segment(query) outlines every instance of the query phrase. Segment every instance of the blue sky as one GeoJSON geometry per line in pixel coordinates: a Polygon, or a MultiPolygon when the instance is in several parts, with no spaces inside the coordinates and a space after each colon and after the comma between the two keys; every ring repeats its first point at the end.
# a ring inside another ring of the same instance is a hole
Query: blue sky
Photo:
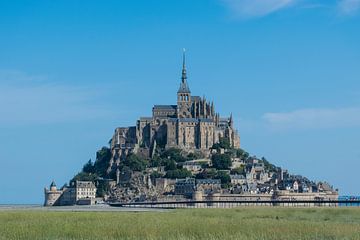
{"type": "Polygon", "coordinates": [[[181,50],[187,48],[188,80],[193,94],[204,96],[215,101],[217,110],[224,116],[232,112],[241,135],[242,147],[258,157],[264,156],[272,162],[294,173],[301,174],[315,180],[326,180],[341,190],[341,194],[360,194],[357,178],[360,165],[359,133],[360,127],[360,0],[212,0],[94,1],[65,0],[61,1],[14,1],[0,1],[0,203],[43,203],[43,188],[54,178],[60,186],[77,173],[88,159],[94,159],[96,150],[107,144],[116,126],[133,125],[138,117],[151,115],[152,104],[175,104],[181,73],[181,50]]]}

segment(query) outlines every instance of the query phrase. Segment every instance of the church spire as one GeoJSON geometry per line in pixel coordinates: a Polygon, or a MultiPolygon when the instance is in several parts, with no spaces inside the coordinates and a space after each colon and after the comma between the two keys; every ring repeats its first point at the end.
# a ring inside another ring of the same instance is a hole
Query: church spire
{"type": "Polygon", "coordinates": [[[179,90],[178,89],[178,93],[190,93],[190,90],[187,83],[187,78],[186,65],[185,61],[186,63],[185,54],[185,49],[183,49],[183,62],[182,71],[182,75],[181,79],[182,79],[179,90]]]}
{"type": "Polygon", "coordinates": [[[184,47],[183,50],[183,59],[182,74],[182,83],[186,83],[187,76],[186,71],[186,58],[185,51],[186,51],[184,47]]]}

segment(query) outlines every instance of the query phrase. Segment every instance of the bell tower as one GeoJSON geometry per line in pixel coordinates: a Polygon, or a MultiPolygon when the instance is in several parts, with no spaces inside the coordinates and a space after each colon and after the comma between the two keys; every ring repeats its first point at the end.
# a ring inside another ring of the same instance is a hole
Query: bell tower
{"type": "Polygon", "coordinates": [[[183,51],[183,57],[182,76],[180,86],[180,87],[177,93],[177,117],[180,118],[190,118],[192,117],[191,112],[191,107],[192,103],[191,98],[191,92],[187,83],[187,78],[186,67],[185,60],[186,62],[185,55],[185,48],[183,51]]]}

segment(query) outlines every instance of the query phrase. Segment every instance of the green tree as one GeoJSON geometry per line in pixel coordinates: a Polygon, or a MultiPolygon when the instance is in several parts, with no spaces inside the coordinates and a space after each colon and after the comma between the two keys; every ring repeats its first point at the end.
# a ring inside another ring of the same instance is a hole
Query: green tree
{"type": "Polygon", "coordinates": [[[131,154],[127,156],[124,162],[124,165],[129,167],[132,171],[142,171],[146,169],[147,165],[147,161],[139,157],[139,156],[135,154],[131,154]]]}
{"type": "Polygon", "coordinates": [[[221,184],[226,187],[228,186],[226,185],[229,185],[231,181],[231,179],[229,175],[226,171],[218,171],[216,177],[216,178],[221,180],[221,184]]]}
{"type": "Polygon", "coordinates": [[[110,190],[110,188],[108,183],[104,181],[98,181],[97,186],[97,191],[96,193],[97,197],[104,197],[106,193],[107,194],[110,190]]]}
{"type": "Polygon", "coordinates": [[[167,178],[175,179],[178,178],[183,178],[192,177],[192,173],[186,169],[178,169],[174,170],[170,170],[168,171],[167,172],[165,176],[167,178]]]}
{"type": "Polygon", "coordinates": [[[236,152],[236,157],[241,158],[239,159],[245,160],[249,157],[249,153],[242,149],[237,149],[236,152]]]}
{"type": "Polygon", "coordinates": [[[154,156],[150,161],[150,166],[153,167],[158,167],[162,166],[162,162],[163,162],[161,158],[158,156],[154,156]]]}
{"type": "Polygon", "coordinates": [[[98,175],[95,173],[89,173],[83,172],[79,172],[78,174],[74,176],[72,180],[69,182],[80,181],[94,181],[98,179],[98,175]]]}
{"type": "Polygon", "coordinates": [[[196,152],[192,153],[192,152],[187,155],[187,160],[192,160],[204,158],[204,155],[200,152],[196,152]]]}
{"type": "Polygon", "coordinates": [[[85,173],[95,173],[95,168],[91,160],[91,158],[83,167],[82,171],[85,173]]]}
{"type": "Polygon", "coordinates": [[[277,167],[269,162],[269,161],[266,160],[266,158],[262,157],[262,159],[261,159],[264,164],[264,167],[266,171],[271,172],[276,172],[278,169],[278,167],[277,167]]]}
{"type": "Polygon", "coordinates": [[[181,149],[173,148],[169,148],[161,153],[160,157],[164,159],[170,159],[175,161],[176,162],[184,162],[188,159],[182,155],[182,153],[181,149]]]}
{"type": "Polygon", "coordinates": [[[227,154],[221,154],[217,153],[212,156],[212,164],[216,169],[225,170],[230,168],[232,164],[231,157],[227,154]]]}
{"type": "Polygon", "coordinates": [[[152,180],[153,178],[153,180],[157,178],[161,178],[164,176],[162,174],[156,171],[154,172],[152,172],[150,176],[152,180]]]}
{"type": "Polygon", "coordinates": [[[107,170],[109,166],[109,162],[110,162],[112,156],[111,151],[110,149],[106,147],[102,147],[96,154],[96,160],[94,164],[94,169],[95,173],[102,177],[106,177],[107,175],[107,170]]]}
{"type": "Polygon", "coordinates": [[[228,138],[222,137],[220,138],[218,143],[213,144],[212,149],[216,149],[218,150],[222,148],[223,149],[232,149],[232,147],[230,143],[230,140],[228,138]]]}
{"type": "Polygon", "coordinates": [[[177,169],[177,165],[175,161],[176,160],[168,159],[166,160],[165,161],[165,170],[167,171],[171,170],[175,170],[177,169]]]}
{"type": "Polygon", "coordinates": [[[245,171],[244,166],[240,166],[242,167],[238,167],[231,170],[231,174],[233,174],[244,175],[245,173],[245,171]]]}
{"type": "Polygon", "coordinates": [[[217,170],[213,168],[207,168],[209,169],[205,169],[201,172],[196,175],[196,178],[199,179],[213,179],[215,178],[217,174],[217,170]]]}

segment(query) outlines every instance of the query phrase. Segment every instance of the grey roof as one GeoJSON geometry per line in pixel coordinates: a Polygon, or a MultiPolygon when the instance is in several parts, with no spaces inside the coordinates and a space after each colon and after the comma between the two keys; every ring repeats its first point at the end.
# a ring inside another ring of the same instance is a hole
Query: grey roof
{"type": "Polygon", "coordinates": [[[331,186],[326,182],[322,183],[321,184],[321,185],[324,191],[332,191],[333,190],[331,186]]]}
{"type": "Polygon", "coordinates": [[[192,184],[195,184],[195,179],[193,178],[187,178],[185,179],[176,179],[176,184],[190,184],[188,183],[192,184]]]}
{"type": "Polygon", "coordinates": [[[152,117],[140,117],[140,121],[151,121],[152,119],[152,117]]]}
{"type": "Polygon", "coordinates": [[[76,188],[96,188],[95,185],[92,181],[76,181],[76,188]]]}
{"type": "Polygon", "coordinates": [[[186,80],[187,79],[183,79],[181,83],[179,88],[178,93],[190,93],[190,90],[186,80]]]}
{"type": "Polygon", "coordinates": [[[248,188],[252,190],[256,190],[257,188],[257,184],[255,183],[248,183],[247,186],[248,184],[248,188]]]}
{"type": "Polygon", "coordinates": [[[201,100],[201,97],[199,96],[191,96],[191,100],[194,102],[197,102],[201,100]]]}
{"type": "Polygon", "coordinates": [[[179,121],[182,122],[198,122],[198,119],[194,118],[179,118],[179,121]]]}
{"type": "Polygon", "coordinates": [[[171,122],[177,122],[178,119],[176,118],[169,118],[168,121],[171,122]]]}
{"type": "Polygon", "coordinates": [[[235,174],[237,175],[230,175],[230,178],[233,179],[244,179],[246,178],[242,175],[241,175],[235,174]]]}
{"type": "Polygon", "coordinates": [[[221,180],[219,179],[196,179],[196,184],[220,184],[221,182],[221,180]]]}
{"type": "Polygon", "coordinates": [[[51,187],[56,187],[55,181],[53,180],[50,186],[51,187]]]}
{"type": "Polygon", "coordinates": [[[211,119],[207,118],[199,118],[199,121],[202,122],[215,122],[211,119]]]}
{"type": "Polygon", "coordinates": [[[153,109],[154,107],[154,109],[169,110],[176,110],[177,106],[178,105],[154,105],[153,109]]]}

